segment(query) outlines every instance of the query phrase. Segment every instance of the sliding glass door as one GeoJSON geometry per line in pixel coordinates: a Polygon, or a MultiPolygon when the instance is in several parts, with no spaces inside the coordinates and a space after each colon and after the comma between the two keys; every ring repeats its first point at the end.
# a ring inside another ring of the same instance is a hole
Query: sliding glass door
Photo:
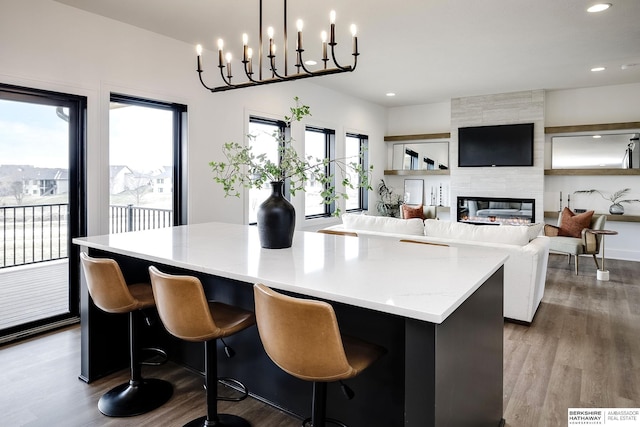
{"type": "Polygon", "coordinates": [[[71,238],[85,234],[84,207],[84,146],[86,101],[83,97],[5,85],[0,85],[0,342],[69,322],[78,316],[77,251],[71,244],[71,238]]]}

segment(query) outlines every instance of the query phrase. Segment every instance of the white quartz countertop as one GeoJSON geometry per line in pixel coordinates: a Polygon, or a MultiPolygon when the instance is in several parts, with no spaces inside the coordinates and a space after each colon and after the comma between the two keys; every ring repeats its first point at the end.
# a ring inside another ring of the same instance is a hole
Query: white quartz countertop
{"type": "Polygon", "coordinates": [[[129,256],[145,260],[251,283],[260,282],[274,288],[435,323],[441,323],[504,263],[508,255],[501,251],[470,247],[458,248],[400,242],[388,239],[342,236],[296,231],[292,247],[285,249],[261,249],[256,227],[223,223],[206,223],[178,227],[72,239],[74,244],[129,256]]]}

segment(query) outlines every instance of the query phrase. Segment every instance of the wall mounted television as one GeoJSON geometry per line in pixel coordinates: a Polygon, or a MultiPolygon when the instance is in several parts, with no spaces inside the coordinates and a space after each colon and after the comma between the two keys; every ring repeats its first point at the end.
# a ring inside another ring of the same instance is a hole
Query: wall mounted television
{"type": "Polygon", "coordinates": [[[471,127],[463,127],[458,129],[458,167],[482,167],[521,166],[533,166],[533,149],[534,145],[533,136],[534,123],[517,124],[471,127]]]}

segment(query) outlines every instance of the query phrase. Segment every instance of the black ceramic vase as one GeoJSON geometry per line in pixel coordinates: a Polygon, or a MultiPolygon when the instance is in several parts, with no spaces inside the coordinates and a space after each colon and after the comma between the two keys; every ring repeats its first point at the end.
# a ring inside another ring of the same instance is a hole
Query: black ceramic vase
{"type": "Polygon", "coordinates": [[[291,247],[292,243],[295,225],[295,210],[293,206],[283,195],[283,182],[271,182],[272,192],[270,196],[259,206],[257,214],[257,222],[260,241],[263,248],[276,249],[291,247]]]}

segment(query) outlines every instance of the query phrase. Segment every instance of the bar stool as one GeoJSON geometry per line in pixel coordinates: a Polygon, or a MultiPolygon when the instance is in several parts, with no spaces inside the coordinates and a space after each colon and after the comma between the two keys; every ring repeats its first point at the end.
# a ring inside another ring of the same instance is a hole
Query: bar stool
{"type": "MultiPolygon", "coordinates": [[[[96,306],[105,312],[114,313],[129,313],[129,341],[130,367],[131,373],[129,382],[117,386],[106,393],[99,399],[98,408],[105,415],[115,417],[125,417],[143,414],[157,408],[169,400],[173,393],[173,387],[169,382],[157,379],[144,379],[141,374],[140,349],[138,343],[138,326],[145,316],[142,310],[155,306],[151,285],[147,283],[139,283],[127,285],[120,268],[116,261],[112,259],[90,257],[82,252],[80,256],[89,292],[96,306]]],[[[153,350],[160,351],[165,358],[167,354],[158,349],[153,350]]]]}
{"type": "MultiPolygon", "coordinates": [[[[217,340],[237,333],[255,324],[255,318],[253,312],[215,301],[207,301],[201,282],[198,278],[190,276],[169,275],[160,271],[151,265],[149,272],[159,315],[167,331],[178,338],[193,342],[204,342],[205,350],[205,379],[207,410],[207,415],[190,421],[185,427],[207,426],[226,427],[250,427],[249,422],[238,416],[230,414],[218,414],[217,409],[217,361],[216,344],[217,340]]],[[[244,398],[249,394],[243,384],[238,381],[226,378],[244,388],[244,398]]],[[[233,355],[224,344],[228,356],[233,355]]]]}
{"type": "MultiPolygon", "coordinates": [[[[303,421],[303,426],[324,427],[326,422],[345,427],[342,422],[326,417],[326,388],[328,382],[340,381],[355,377],[387,351],[380,346],[341,334],[333,308],[330,304],[325,302],[291,297],[280,294],[262,284],[255,284],[254,289],[255,311],[259,335],[266,352],[275,364],[287,373],[300,379],[313,382],[312,416],[303,421]]],[[[343,384],[348,399],[353,398],[353,392],[343,384]]]]}

